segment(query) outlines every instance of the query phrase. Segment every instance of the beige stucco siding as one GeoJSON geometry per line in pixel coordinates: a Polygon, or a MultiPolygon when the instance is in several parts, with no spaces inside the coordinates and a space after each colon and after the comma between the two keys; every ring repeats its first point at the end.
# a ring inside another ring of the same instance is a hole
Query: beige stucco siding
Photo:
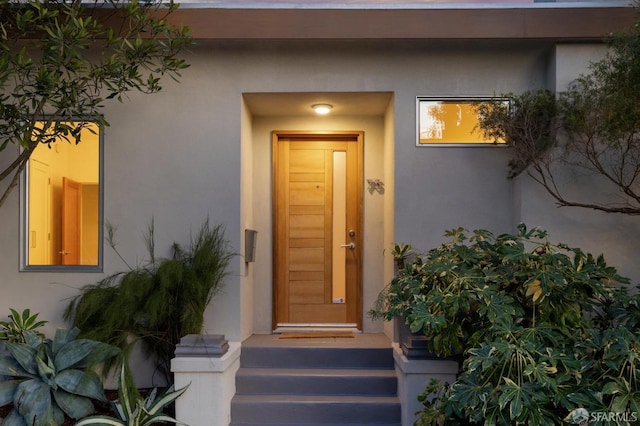
{"type": "MultiPolygon", "coordinates": [[[[593,251],[611,250],[610,261],[628,274],[640,276],[630,258],[639,229],[630,219],[555,208],[547,196],[525,179],[514,182],[506,179],[509,148],[416,147],[415,96],[484,96],[554,86],[569,80],[583,68],[574,66],[577,57],[588,58],[602,54],[601,46],[565,44],[557,48],[549,41],[350,41],[200,41],[186,56],[191,65],[178,84],[167,79],[162,93],[149,96],[133,94],[123,103],[112,102],[103,111],[111,126],[105,130],[104,217],[118,227],[118,250],[132,265],[147,259],[143,234],[153,216],[155,223],[157,256],[168,256],[171,242],[187,243],[207,215],[213,223],[223,223],[234,250],[242,253],[245,228],[258,230],[256,261],[247,265],[240,256],[234,262],[224,291],[214,300],[207,313],[205,332],[225,334],[229,340],[239,341],[254,332],[267,333],[271,328],[271,130],[361,130],[365,132],[365,179],[381,179],[385,186],[385,194],[364,192],[364,313],[390,277],[391,265],[388,250],[393,241],[407,242],[424,251],[443,240],[442,233],[452,227],[487,228],[495,232],[510,232],[519,220],[550,228],[569,244],[580,244],[593,251]],[[350,110],[343,114],[319,118],[307,114],[273,115],[256,114],[242,96],[247,93],[289,93],[370,92],[383,93],[389,103],[375,113],[350,110]]],[[[109,248],[105,248],[103,273],[71,273],[19,272],[19,195],[17,191],[0,211],[0,287],[0,314],[11,308],[30,308],[49,321],[46,332],[65,325],[61,318],[66,302],[80,287],[126,267],[109,248]]],[[[383,331],[383,324],[364,320],[364,331],[383,331]]]]}

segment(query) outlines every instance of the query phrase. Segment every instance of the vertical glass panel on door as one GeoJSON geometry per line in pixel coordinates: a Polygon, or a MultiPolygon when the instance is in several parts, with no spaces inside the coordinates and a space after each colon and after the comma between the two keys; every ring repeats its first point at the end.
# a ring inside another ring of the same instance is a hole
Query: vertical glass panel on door
{"type": "Polygon", "coordinates": [[[333,303],[346,303],[346,260],[347,248],[343,247],[349,242],[345,241],[346,235],[346,152],[342,151],[334,151],[333,154],[333,220],[332,230],[333,236],[332,265],[332,297],[333,303]]]}
{"type": "MultiPolygon", "coordinates": [[[[79,142],[70,134],[53,137],[46,143],[40,143],[30,157],[24,176],[23,211],[23,270],[100,270],[102,253],[102,212],[101,165],[102,137],[100,129],[95,123],[77,122],[63,123],[70,128],[81,128],[79,142]]],[[[45,124],[41,121],[40,128],[45,124]]]]}

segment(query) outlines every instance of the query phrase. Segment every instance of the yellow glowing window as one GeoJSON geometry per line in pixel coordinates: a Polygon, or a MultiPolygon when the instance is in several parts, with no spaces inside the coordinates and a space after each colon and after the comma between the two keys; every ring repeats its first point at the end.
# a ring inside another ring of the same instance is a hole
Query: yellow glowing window
{"type": "Polygon", "coordinates": [[[88,270],[101,268],[102,213],[101,200],[101,132],[97,124],[82,122],[65,123],[71,127],[81,126],[80,139],[77,144],[74,137],[59,137],[50,139],[48,143],[40,143],[31,156],[25,175],[24,218],[24,269],[77,269],[88,270]]]}
{"type": "MultiPolygon", "coordinates": [[[[505,145],[505,141],[495,141],[485,138],[478,126],[479,118],[477,110],[477,103],[482,101],[477,99],[435,99],[418,97],[417,102],[417,142],[418,146],[437,145],[458,145],[463,144],[476,145],[505,145]]],[[[507,100],[504,107],[508,107],[507,100]]]]}

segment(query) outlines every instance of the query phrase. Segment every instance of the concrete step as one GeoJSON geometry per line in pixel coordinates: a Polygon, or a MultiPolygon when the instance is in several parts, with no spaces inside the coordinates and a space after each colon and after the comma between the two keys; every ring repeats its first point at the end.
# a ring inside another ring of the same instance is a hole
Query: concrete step
{"type": "Polygon", "coordinates": [[[285,395],[289,394],[298,395],[366,395],[393,396],[397,395],[397,378],[394,370],[346,369],[286,369],[264,368],[249,368],[241,367],[236,375],[236,394],[269,395],[267,394],[285,395]]]}
{"type": "Polygon", "coordinates": [[[255,423],[235,423],[231,422],[229,426],[402,426],[401,423],[337,423],[261,423],[263,422],[255,423]]]}
{"type": "Polygon", "coordinates": [[[236,423],[232,422],[229,426],[402,426],[400,422],[394,423],[265,423],[261,422],[255,423],[236,423]]]}
{"type": "Polygon", "coordinates": [[[332,369],[394,369],[393,354],[391,348],[331,347],[302,347],[298,346],[290,347],[243,347],[241,355],[241,366],[249,368],[314,368],[318,367],[332,369]]]}
{"type": "Polygon", "coordinates": [[[281,395],[235,395],[231,405],[231,413],[232,425],[250,424],[259,425],[266,425],[315,424],[319,425],[388,424],[399,424],[400,415],[400,403],[396,396],[382,397],[356,396],[298,395],[286,395],[286,399],[281,395]]]}
{"type": "Polygon", "coordinates": [[[240,360],[240,368],[236,375],[236,394],[231,403],[231,426],[361,426],[366,425],[401,426],[401,408],[397,393],[397,379],[395,374],[392,348],[386,337],[371,335],[338,340],[321,338],[285,340],[267,336],[253,336],[243,344],[240,360]]]}

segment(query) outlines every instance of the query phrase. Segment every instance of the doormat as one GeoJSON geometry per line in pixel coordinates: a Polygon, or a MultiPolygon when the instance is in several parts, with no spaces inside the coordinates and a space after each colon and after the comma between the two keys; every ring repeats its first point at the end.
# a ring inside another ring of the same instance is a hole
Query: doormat
{"type": "Polygon", "coordinates": [[[278,339],[289,339],[312,338],[353,338],[354,334],[351,332],[293,332],[291,333],[283,333],[279,335],[278,339]]]}

